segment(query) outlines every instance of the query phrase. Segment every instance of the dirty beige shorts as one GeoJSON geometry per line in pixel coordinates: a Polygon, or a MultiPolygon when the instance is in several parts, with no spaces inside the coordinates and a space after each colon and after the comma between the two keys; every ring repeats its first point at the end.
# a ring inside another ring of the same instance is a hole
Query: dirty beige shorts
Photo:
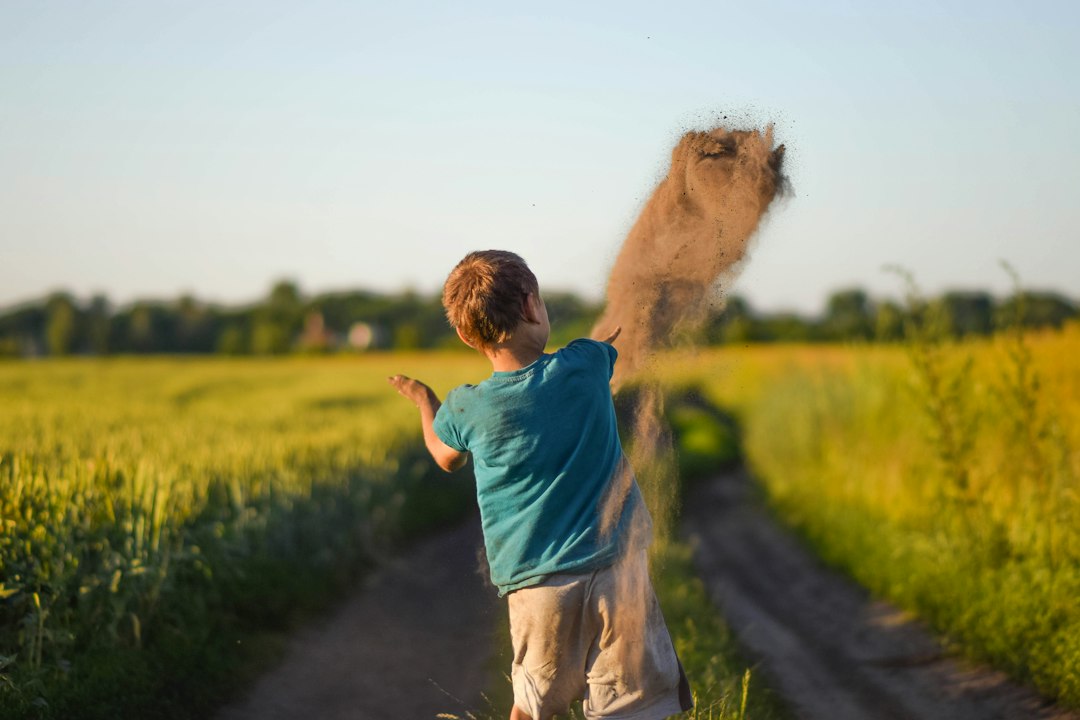
{"type": "Polygon", "coordinates": [[[627,720],[659,720],[692,708],[689,686],[678,661],[649,578],[645,551],[632,553],[612,566],[584,574],[555,574],[539,585],[519,589],[507,595],[514,655],[512,674],[515,704],[536,720],[546,720],[566,711],[574,700],[582,699],[586,719],[627,720]]]}

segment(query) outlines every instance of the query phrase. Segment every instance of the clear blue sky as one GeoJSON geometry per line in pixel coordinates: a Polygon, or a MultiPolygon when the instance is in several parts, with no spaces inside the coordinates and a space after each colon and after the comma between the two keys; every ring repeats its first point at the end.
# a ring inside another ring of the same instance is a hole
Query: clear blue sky
{"type": "Polygon", "coordinates": [[[276,278],[294,278],[307,293],[339,288],[436,290],[450,268],[467,250],[499,246],[524,254],[544,285],[599,296],[618,246],[665,167],[670,148],[684,130],[708,126],[724,115],[741,124],[775,123],[778,139],[787,144],[795,196],[774,208],[736,289],[761,308],[816,311],[831,289],[859,284],[875,294],[898,294],[898,280],[880,270],[888,262],[906,265],[928,289],[985,287],[1003,293],[1009,284],[997,260],[1011,260],[1028,285],[1080,296],[1080,2],[1037,2],[470,3],[100,1],[90,3],[0,0],[0,307],[64,287],[83,297],[101,290],[117,302],[182,293],[229,303],[260,298],[276,278]]]}

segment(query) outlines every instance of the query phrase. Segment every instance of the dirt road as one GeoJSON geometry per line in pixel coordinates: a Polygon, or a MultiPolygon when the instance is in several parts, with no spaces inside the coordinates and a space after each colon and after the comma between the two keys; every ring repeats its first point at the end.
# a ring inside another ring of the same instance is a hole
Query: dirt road
{"type": "MultiPolygon", "coordinates": [[[[757,500],[747,477],[733,473],[695,488],[684,504],[683,530],[694,546],[700,572],[716,602],[773,687],[794,707],[799,718],[841,720],[1080,720],[1080,716],[1051,707],[994,671],[967,666],[947,656],[924,628],[886,604],[874,601],[859,587],[821,565],[793,536],[776,525],[757,500]]],[[[491,709],[479,696],[492,683],[492,631],[504,618],[505,607],[476,571],[480,534],[476,518],[463,526],[431,538],[377,572],[329,618],[294,637],[282,665],[261,679],[244,700],[221,710],[216,720],[427,720],[442,712],[465,716],[466,710],[491,709]]]]}
{"type": "Polygon", "coordinates": [[[872,600],[863,589],[822,566],[791,534],[778,527],[764,510],[745,474],[735,473],[695,488],[684,503],[684,532],[694,545],[699,570],[712,596],[742,642],[762,666],[775,689],[795,708],[799,718],[839,720],[1013,720],[1036,719],[1075,720],[1079,717],[1048,705],[995,671],[967,666],[947,656],[924,628],[889,605],[872,600]]]}
{"type": "Polygon", "coordinates": [[[494,589],[487,586],[477,570],[477,552],[482,544],[478,517],[458,528],[431,538],[380,569],[360,587],[325,621],[308,628],[291,640],[282,664],[259,680],[243,700],[220,710],[216,720],[411,720],[434,718],[439,712],[464,715],[466,711],[484,706],[479,695],[490,683],[492,637],[502,607],[494,589]]]}

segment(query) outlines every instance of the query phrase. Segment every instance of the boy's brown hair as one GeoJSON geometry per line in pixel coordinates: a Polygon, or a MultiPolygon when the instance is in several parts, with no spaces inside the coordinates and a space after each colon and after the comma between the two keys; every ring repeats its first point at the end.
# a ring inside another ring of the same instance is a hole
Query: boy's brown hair
{"type": "Polygon", "coordinates": [[[538,293],[538,281],[521,256],[508,251],[486,250],[470,252],[451,272],[444,286],[442,300],[449,323],[460,332],[469,343],[481,348],[490,347],[509,338],[522,318],[523,304],[528,293],[538,293]]]}

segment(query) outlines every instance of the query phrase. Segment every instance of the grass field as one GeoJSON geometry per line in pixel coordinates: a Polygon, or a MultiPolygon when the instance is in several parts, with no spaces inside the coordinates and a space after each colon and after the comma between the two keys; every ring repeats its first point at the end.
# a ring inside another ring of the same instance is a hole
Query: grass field
{"type": "Polygon", "coordinates": [[[420,370],[445,389],[476,373],[475,358],[458,354],[432,361],[410,356],[272,361],[151,359],[0,364],[0,519],[0,717],[136,717],[141,703],[153,703],[158,717],[189,717],[216,703],[246,659],[266,654],[262,631],[282,628],[296,612],[324,601],[332,588],[362,570],[372,556],[395,541],[423,531],[468,509],[469,479],[437,477],[411,430],[415,411],[389,391],[384,378],[394,370],[420,370]]]}
{"type": "Polygon", "coordinates": [[[906,347],[773,346],[727,349],[667,361],[670,383],[701,382],[714,402],[733,411],[740,420],[747,458],[781,517],[802,532],[823,558],[850,573],[863,585],[927,619],[962,652],[991,663],[1070,706],[1080,707],[1080,398],[1080,327],[1022,338],[1006,333],[994,339],[949,345],[915,342],[906,347]]]}
{"type": "MultiPolygon", "coordinates": [[[[202,717],[277,651],[283,632],[297,615],[312,611],[396,541],[430,530],[468,510],[473,489],[467,475],[444,476],[423,453],[414,409],[391,390],[384,378],[398,371],[428,380],[440,395],[459,383],[483,377],[489,368],[475,354],[438,354],[263,360],[141,359],[73,360],[0,364],[0,522],[0,718],[90,718],[147,717],[202,717]]],[[[661,593],[689,673],[698,683],[700,718],[741,718],[745,665],[692,573],[685,548],[666,544],[661,593]]],[[[745,702],[757,718],[782,717],[760,679],[753,679],[745,702]]]]}

